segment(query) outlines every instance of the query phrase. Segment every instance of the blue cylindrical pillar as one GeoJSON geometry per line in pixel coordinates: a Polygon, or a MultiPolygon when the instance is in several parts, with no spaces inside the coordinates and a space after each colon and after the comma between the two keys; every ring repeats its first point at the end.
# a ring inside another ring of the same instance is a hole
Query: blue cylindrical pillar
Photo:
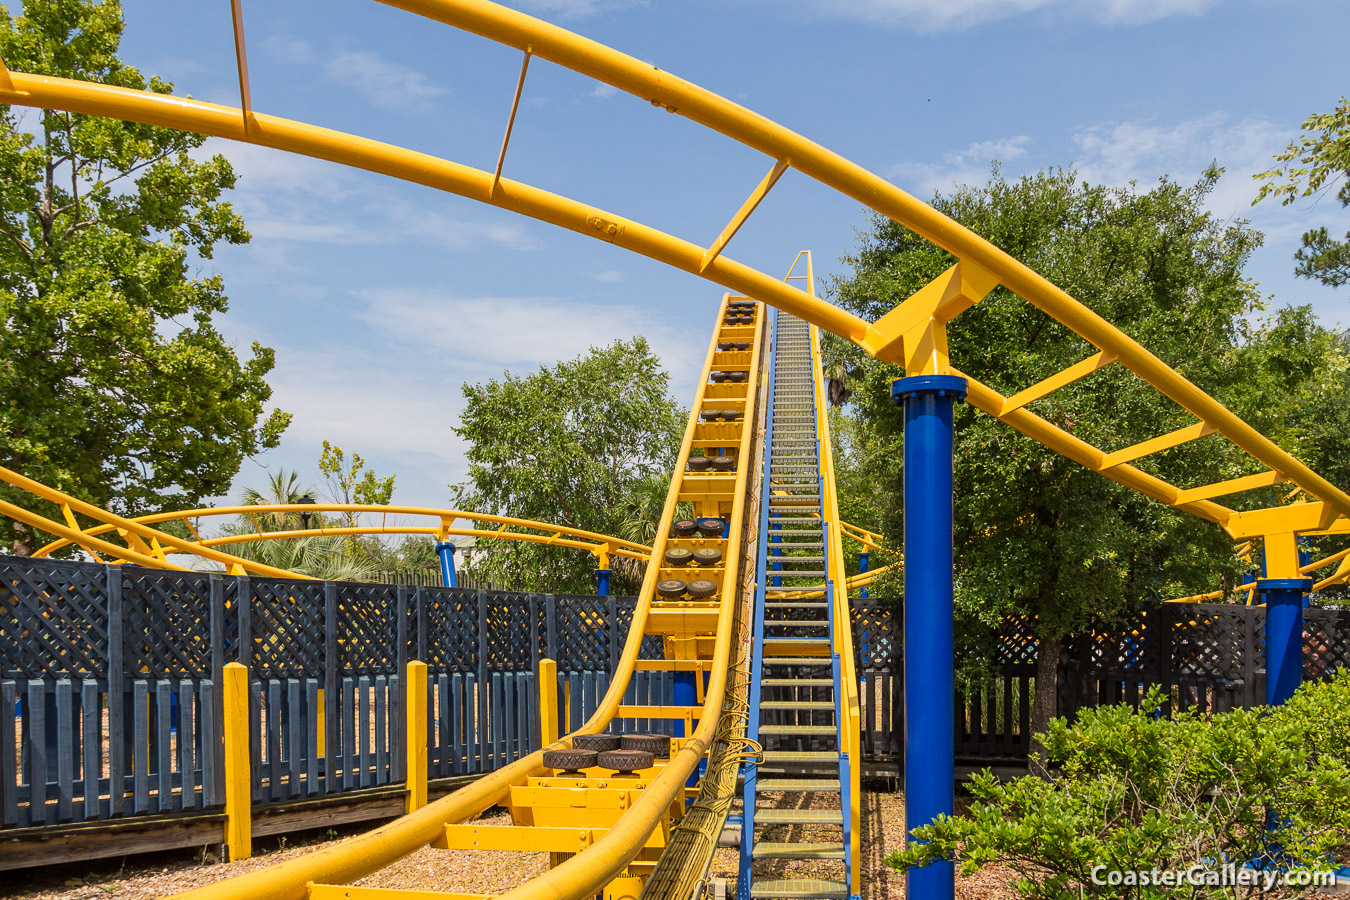
{"type": "MultiPolygon", "coordinates": [[[[953,561],[953,405],[965,396],[967,381],[960,376],[932,375],[901,378],[892,383],[892,400],[904,407],[904,612],[905,805],[907,831],[954,812],[954,636],[953,561]]],[[[906,896],[931,900],[951,900],[954,896],[954,862],[946,861],[906,871],[906,896]]]]}
{"type": "Polygon", "coordinates": [[[610,596],[610,581],[613,570],[606,568],[596,570],[597,586],[597,594],[600,596],[610,596]]]}
{"type": "Polygon", "coordinates": [[[1257,580],[1257,588],[1266,607],[1266,705],[1282,704],[1292,696],[1302,681],[1303,659],[1303,619],[1304,597],[1312,586],[1311,578],[1275,579],[1262,578],[1257,580]]]}
{"type": "Polygon", "coordinates": [[[445,541],[436,543],[436,551],[440,558],[443,586],[451,588],[457,587],[457,576],[454,557],[456,546],[453,542],[445,541]]]}
{"type": "MultiPolygon", "coordinates": [[[[866,551],[859,552],[859,574],[864,574],[870,571],[870,552],[866,551]]],[[[869,589],[864,585],[860,590],[859,596],[863,599],[869,599],[869,589]]]]}

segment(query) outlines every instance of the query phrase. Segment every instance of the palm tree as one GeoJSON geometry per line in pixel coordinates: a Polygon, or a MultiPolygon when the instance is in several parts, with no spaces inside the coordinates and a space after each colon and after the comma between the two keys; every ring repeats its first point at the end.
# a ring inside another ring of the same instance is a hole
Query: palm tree
{"type": "MultiPolygon", "coordinates": [[[[616,536],[631,541],[649,545],[655,542],[662,512],[670,489],[671,473],[656,471],[643,476],[632,485],[619,504],[611,509],[611,519],[617,523],[616,536]]],[[[625,558],[614,558],[610,563],[625,579],[640,580],[642,576],[642,565],[639,561],[625,558]]],[[[688,502],[677,504],[675,519],[686,518],[692,514],[692,507],[688,502]]]]}
{"type": "MultiPolygon", "coordinates": [[[[366,581],[373,576],[374,570],[364,554],[357,553],[355,545],[343,536],[314,536],[256,541],[226,545],[223,549],[239,557],[323,580],[344,581],[366,581]]],[[[295,504],[313,495],[313,488],[302,488],[298,473],[282,468],[270,474],[266,492],[245,486],[241,505],[270,505],[295,504]]],[[[226,524],[222,530],[225,535],[239,535],[301,529],[300,513],[274,512],[242,515],[234,522],[226,524]]],[[[322,527],[322,520],[317,513],[312,515],[311,527],[322,527]]]]}

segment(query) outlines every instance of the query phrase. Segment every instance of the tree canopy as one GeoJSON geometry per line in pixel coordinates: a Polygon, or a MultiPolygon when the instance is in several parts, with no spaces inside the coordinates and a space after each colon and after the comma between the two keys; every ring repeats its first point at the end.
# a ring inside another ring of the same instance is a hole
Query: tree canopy
{"type": "MultiPolygon", "coordinates": [[[[0,463],[17,471],[123,515],[192,507],[227,490],[244,457],[276,445],[290,415],[265,408],[271,392],[264,378],[274,366],[273,351],[256,343],[242,360],[213,323],[228,306],[220,276],[192,277],[188,272],[220,242],[240,244],[249,240],[243,222],[221,195],[235,184],[235,174],[225,157],[197,158],[205,137],[140,124],[66,113],[1,107],[0,112],[0,404],[0,463]]],[[[173,85],[142,74],[117,58],[124,23],[117,0],[50,0],[26,5],[21,17],[0,8],[0,58],[15,69],[168,94],[173,85]]],[[[4,537],[15,553],[32,552],[35,537],[25,527],[6,520],[4,537]]],[[[0,487],[6,500],[40,509],[27,495],[0,487]]]]}
{"type": "MultiPolygon", "coordinates": [[[[1202,203],[1221,173],[1214,169],[1190,188],[1165,179],[1149,190],[1081,184],[1073,171],[1045,171],[1010,182],[996,171],[987,183],[934,198],[935,206],[1046,276],[1272,437],[1312,458],[1329,428],[1315,421],[1323,413],[1345,421],[1324,397],[1346,390],[1344,350],[1305,309],[1286,309],[1262,320],[1263,299],[1242,268],[1262,237],[1242,222],[1221,222],[1205,211],[1202,203]]],[[[1141,602],[1213,590],[1217,574],[1231,586],[1238,572],[1230,541],[1220,529],[1113,483],[963,404],[956,411],[956,594],[959,614],[971,629],[992,629],[1010,616],[1034,616],[1043,654],[1038,685],[1053,685],[1060,639],[1141,602]]],[[[1093,347],[1001,287],[948,325],[951,357],[958,368],[1009,396],[1091,355],[1093,347]]],[[[1033,404],[1033,412],[1106,450],[1120,449],[1189,424],[1195,419],[1120,366],[1110,366],[1033,404]]],[[[877,219],[849,260],[854,272],[834,286],[839,304],[872,319],[890,310],[955,262],[949,254],[890,220],[877,219]]],[[[856,440],[869,448],[877,519],[897,544],[902,538],[902,467],[879,461],[901,459],[902,417],[890,400],[890,382],[904,372],[856,354],[849,364],[858,375],[856,440]]],[[[1260,466],[1219,437],[1210,437],[1139,462],[1138,466],[1185,488],[1255,473],[1260,466]]],[[[1277,488],[1225,499],[1238,506],[1278,500],[1277,488]]],[[[1038,706],[1035,727],[1043,729],[1053,706],[1038,706]]],[[[1037,692],[1048,705],[1054,692],[1037,692]]]]}
{"type": "MultiPolygon", "coordinates": [[[[524,376],[505,373],[502,379],[463,385],[466,406],[456,433],[467,441],[468,481],[452,487],[455,506],[469,511],[534,519],[614,535],[633,530],[634,509],[651,514],[653,479],[672,470],[683,428],[682,410],[667,395],[668,378],[644,337],[591,349],[586,355],[524,376]]],[[[594,591],[594,559],[580,551],[521,542],[479,540],[474,569],[493,582],[518,589],[590,593],[594,591]]],[[[617,569],[615,592],[636,588],[633,573],[617,569]]]]}
{"type": "MultiPolygon", "coordinates": [[[[1255,177],[1264,182],[1255,203],[1269,196],[1279,197],[1285,206],[1301,198],[1328,192],[1340,181],[1340,187],[1334,194],[1342,207],[1350,207],[1350,103],[1343,96],[1332,112],[1310,116],[1302,125],[1303,134],[1274,158],[1279,166],[1255,177]]],[[[1350,230],[1343,240],[1334,240],[1325,226],[1304,232],[1301,248],[1295,253],[1297,274],[1337,288],[1350,282],[1350,230]]]]}

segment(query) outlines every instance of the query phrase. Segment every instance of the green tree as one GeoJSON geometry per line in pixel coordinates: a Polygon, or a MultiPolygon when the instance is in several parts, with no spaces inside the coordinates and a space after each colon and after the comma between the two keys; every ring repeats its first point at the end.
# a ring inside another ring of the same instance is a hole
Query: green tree
{"type": "MultiPolygon", "coordinates": [[[[343,504],[386,505],[390,503],[395,485],[396,473],[386,478],[379,478],[374,471],[366,467],[364,459],[358,453],[353,453],[349,464],[346,460],[344,451],[324,439],[319,464],[319,471],[327,479],[333,502],[343,504]]],[[[343,520],[349,525],[355,525],[356,513],[343,513],[343,520]]]]}
{"type": "Polygon", "coordinates": [[[1085,896],[1114,900],[1170,900],[1174,898],[1288,898],[1309,894],[1277,878],[1254,885],[1109,883],[1108,873],[1215,872],[1217,860],[1235,864],[1239,872],[1246,860],[1272,861],[1268,811],[1278,809],[1280,820],[1278,871],[1328,873],[1350,836],[1350,676],[1343,668],[1330,683],[1306,683],[1290,701],[1280,707],[1239,710],[1207,716],[1195,709],[1170,717],[1163,714],[1168,698],[1154,687],[1138,710],[1124,704],[1085,710],[1074,724],[1055,718],[1043,739],[1056,770],[1050,779],[1028,777],[1002,783],[987,771],[972,778],[970,810],[914,830],[918,840],[885,860],[896,869],[956,857],[966,875],[994,862],[1010,868],[1019,875],[1018,896],[1043,900],[1079,900],[1085,896]]]}
{"type": "MultiPolygon", "coordinates": [[[[263,410],[271,392],[263,378],[273,367],[273,351],[254,343],[251,358],[241,361],[212,323],[227,305],[220,276],[188,277],[195,258],[208,259],[217,242],[246,243],[244,223],[220,197],[236,180],[225,158],[193,159],[205,138],[151,126],[53,111],[22,111],[3,106],[0,110],[0,431],[0,463],[49,485],[125,515],[191,507],[226,490],[245,456],[276,445],[290,416],[263,410]]],[[[116,58],[124,23],[117,0],[49,0],[25,4],[25,14],[17,17],[0,7],[0,57],[13,69],[169,94],[173,85],[142,75],[116,58]]],[[[16,554],[32,552],[36,538],[27,527],[6,520],[3,537],[16,554]]],[[[5,499],[41,511],[44,505],[12,489],[0,488],[5,499]]]]}
{"type": "MultiPolygon", "coordinates": [[[[1217,222],[1202,206],[1220,173],[1213,169],[1192,188],[1165,179],[1150,190],[1080,184],[1072,171],[1042,172],[1010,183],[996,172],[987,184],[934,198],[934,205],[1046,276],[1277,440],[1293,446],[1311,416],[1289,400],[1322,379],[1330,346],[1307,312],[1286,311],[1261,327],[1251,325],[1262,299],[1241,268],[1262,237],[1241,222],[1217,222]],[[1308,339],[1290,346],[1294,333],[1308,339]]],[[[1238,573],[1230,541],[1217,527],[1159,504],[1071,462],[964,404],[956,410],[956,598],[965,631],[988,635],[1011,617],[1033,617],[1040,642],[1032,730],[1043,732],[1054,711],[1056,670],[1063,639],[1142,602],[1213,590],[1217,575],[1231,585],[1238,573]]],[[[1009,396],[1092,354],[1091,346],[1001,287],[948,326],[952,360],[960,369],[1009,396]]],[[[1106,450],[1123,448],[1191,423],[1194,419],[1120,366],[1112,366],[1036,402],[1031,409],[1052,422],[1106,450]]],[[[854,273],[834,286],[839,304],[875,320],[953,263],[950,255],[890,220],[878,219],[849,260],[854,273]]],[[[899,368],[859,357],[854,365],[863,372],[855,403],[875,446],[869,456],[893,463],[871,467],[884,529],[897,544],[902,540],[902,420],[888,393],[899,368]]],[[[1220,438],[1209,438],[1139,462],[1138,466],[1184,488],[1253,473],[1259,466],[1220,438]]],[[[1239,507],[1278,501],[1278,489],[1226,498],[1239,507]]]]}
{"type": "MultiPolygon", "coordinates": [[[[506,373],[500,381],[463,385],[466,406],[456,433],[467,441],[468,481],[452,487],[454,503],[463,510],[541,520],[616,535],[631,516],[634,496],[647,479],[673,469],[683,425],[681,409],[666,395],[668,378],[644,338],[638,336],[522,377],[506,373]]],[[[491,542],[479,539],[474,570],[497,583],[520,589],[559,592],[594,592],[594,559],[578,551],[523,542],[491,542]]],[[[637,587],[631,573],[616,571],[615,592],[637,587]]]]}
{"type": "MultiPolygon", "coordinates": [[[[1273,157],[1280,166],[1254,176],[1264,182],[1255,203],[1268,196],[1279,197],[1285,206],[1302,197],[1311,197],[1328,192],[1340,181],[1335,196],[1343,207],[1350,206],[1350,146],[1350,104],[1343,96],[1332,112],[1310,116],[1302,125],[1303,134],[1288,145],[1286,151],[1273,157]]],[[[1350,282],[1350,231],[1344,240],[1335,240],[1325,226],[1307,231],[1302,237],[1302,246],[1295,254],[1297,274],[1336,288],[1350,282]]]]}

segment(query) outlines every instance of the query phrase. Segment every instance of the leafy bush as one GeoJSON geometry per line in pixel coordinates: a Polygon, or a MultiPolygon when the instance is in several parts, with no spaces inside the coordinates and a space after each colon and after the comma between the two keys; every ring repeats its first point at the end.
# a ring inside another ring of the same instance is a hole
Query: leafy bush
{"type": "Polygon", "coordinates": [[[915,829],[909,847],[886,858],[896,870],[954,856],[965,875],[996,861],[1018,872],[1020,895],[1031,898],[1293,897],[1299,890],[1274,874],[1324,872],[1336,868],[1331,859],[1350,843],[1350,673],[1342,668],[1331,682],[1306,683],[1285,706],[1232,711],[1207,717],[1193,711],[1166,715],[1167,695],[1153,688],[1137,710],[1124,704],[1083,711],[1074,725],[1055,718],[1043,737],[1053,771],[1047,778],[1025,777],[1000,784],[988,770],[974,778],[969,788],[974,799],[968,812],[915,829]],[[1273,876],[1254,885],[1094,884],[1109,872],[1215,871],[1252,860],[1273,876]]]}

